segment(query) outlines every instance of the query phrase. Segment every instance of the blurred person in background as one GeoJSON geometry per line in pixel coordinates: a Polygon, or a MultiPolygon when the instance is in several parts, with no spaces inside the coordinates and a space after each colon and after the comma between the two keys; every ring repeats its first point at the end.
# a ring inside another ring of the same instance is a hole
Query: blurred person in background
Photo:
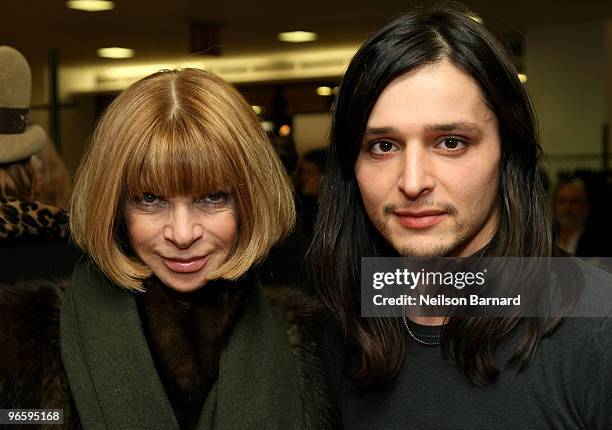
{"type": "Polygon", "coordinates": [[[308,237],[312,237],[314,223],[318,209],[319,196],[321,185],[325,171],[326,161],[326,149],[321,148],[308,151],[304,155],[299,165],[297,182],[298,184],[298,214],[301,219],[305,233],[308,237]]]}
{"type": "Polygon", "coordinates": [[[274,132],[270,131],[266,133],[273,145],[277,154],[279,157],[288,175],[292,177],[297,166],[298,156],[296,149],[294,140],[290,137],[286,136],[277,136],[274,132]]]}
{"type": "MultiPolygon", "coordinates": [[[[68,221],[64,212],[60,207],[65,195],[64,191],[47,199],[52,189],[66,189],[65,185],[58,187],[51,184],[55,181],[57,163],[45,154],[55,149],[44,149],[52,145],[39,125],[31,125],[27,123],[31,93],[31,71],[25,58],[16,50],[7,46],[0,46],[0,284],[26,279],[64,277],[69,277],[80,254],[77,248],[69,244],[68,221]]],[[[64,169],[61,182],[65,184],[68,180],[64,169]]]]}
{"type": "MultiPolygon", "coordinates": [[[[305,235],[302,220],[298,215],[294,230],[283,240],[271,249],[267,258],[261,265],[259,273],[264,284],[270,286],[285,286],[306,288],[304,280],[304,261],[310,239],[305,235]]],[[[293,138],[277,136],[272,132],[267,132],[268,137],[272,143],[276,152],[279,157],[288,176],[293,178],[297,166],[298,156],[293,138]]],[[[299,201],[294,190],[296,205],[299,209],[299,201]]]]}
{"type": "Polygon", "coordinates": [[[576,176],[561,181],[557,186],[554,195],[554,211],[559,227],[559,246],[576,257],[605,257],[610,255],[611,245],[608,230],[594,225],[591,213],[590,197],[585,182],[576,176]]]}
{"type": "Polygon", "coordinates": [[[51,140],[47,139],[41,151],[33,157],[32,161],[36,177],[37,190],[36,191],[36,199],[41,202],[62,208],[66,208],[72,187],[72,182],[70,176],[64,162],[60,156],[51,140]]]}
{"type": "Polygon", "coordinates": [[[325,171],[326,157],[326,149],[317,149],[306,152],[303,157],[300,167],[299,179],[300,187],[300,191],[302,195],[318,198],[320,191],[321,183],[325,171]]]}
{"type": "Polygon", "coordinates": [[[69,209],[72,235],[90,258],[76,266],[71,287],[65,290],[48,283],[0,288],[0,404],[4,408],[62,408],[65,428],[188,429],[323,429],[333,427],[333,415],[319,359],[316,339],[323,310],[296,290],[263,289],[254,269],[271,247],[291,230],[296,215],[289,179],[250,106],[232,86],[216,76],[197,69],[158,72],[133,84],[115,99],[102,116],[77,174],[69,209]]]}

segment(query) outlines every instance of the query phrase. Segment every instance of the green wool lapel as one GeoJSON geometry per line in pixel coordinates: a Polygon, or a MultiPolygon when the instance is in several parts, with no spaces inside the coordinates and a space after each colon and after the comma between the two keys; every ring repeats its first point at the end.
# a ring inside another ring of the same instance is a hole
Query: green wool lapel
{"type": "MultiPolygon", "coordinates": [[[[83,429],[178,429],[177,422],[153,363],[141,325],[135,300],[130,293],[113,285],[92,265],[78,264],[73,277],[73,287],[66,292],[61,311],[61,342],[62,358],[83,429]]],[[[278,314],[269,305],[263,295],[260,284],[250,286],[244,314],[238,321],[221,353],[218,379],[209,393],[201,414],[198,429],[303,428],[303,413],[296,363],[288,341],[286,329],[278,314]]]]}
{"type": "Polygon", "coordinates": [[[285,326],[278,315],[265,299],[262,289],[259,287],[250,289],[243,317],[237,322],[226,346],[221,353],[219,374],[216,419],[217,429],[243,429],[247,428],[268,429],[299,429],[303,427],[303,414],[296,360],[289,343],[285,326]]]}
{"type": "Polygon", "coordinates": [[[136,302],[130,293],[109,283],[94,265],[78,264],[73,276],[73,286],[67,290],[62,305],[60,323],[60,334],[62,358],[83,429],[175,429],[179,428],[152,359],[139,318],[136,302]]]}

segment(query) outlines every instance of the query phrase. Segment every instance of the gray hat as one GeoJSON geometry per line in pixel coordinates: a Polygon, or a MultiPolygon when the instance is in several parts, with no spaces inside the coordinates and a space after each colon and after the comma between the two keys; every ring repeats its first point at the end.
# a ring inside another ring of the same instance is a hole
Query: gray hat
{"type": "Polygon", "coordinates": [[[41,150],[47,139],[44,131],[39,125],[27,125],[27,116],[30,108],[31,88],[31,70],[24,56],[13,48],[8,46],[0,46],[0,164],[9,163],[25,159],[41,150]]]}

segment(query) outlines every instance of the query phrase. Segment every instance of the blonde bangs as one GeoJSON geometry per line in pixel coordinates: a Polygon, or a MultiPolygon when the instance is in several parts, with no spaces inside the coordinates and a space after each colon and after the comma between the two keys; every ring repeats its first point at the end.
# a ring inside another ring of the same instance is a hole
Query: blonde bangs
{"type": "Polygon", "coordinates": [[[126,173],[124,198],[128,199],[140,196],[144,193],[151,193],[161,196],[189,195],[198,197],[205,196],[218,192],[232,193],[243,178],[238,177],[239,172],[232,161],[234,155],[231,151],[231,145],[219,140],[223,136],[214,136],[200,124],[191,123],[183,118],[177,118],[156,126],[150,135],[148,140],[143,142],[134,149],[135,153],[129,158],[124,169],[126,173]]]}

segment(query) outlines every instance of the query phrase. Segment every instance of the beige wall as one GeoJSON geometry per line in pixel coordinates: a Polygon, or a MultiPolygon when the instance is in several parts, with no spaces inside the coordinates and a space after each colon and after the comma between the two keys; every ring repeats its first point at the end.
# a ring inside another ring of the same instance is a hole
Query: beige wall
{"type": "Polygon", "coordinates": [[[526,86],[533,99],[539,119],[541,143],[548,158],[545,164],[554,182],[558,172],[565,169],[588,168],[601,169],[602,127],[608,117],[608,104],[610,97],[607,89],[611,78],[607,75],[605,58],[609,55],[609,50],[606,46],[606,21],[576,23],[559,26],[547,26],[541,25],[529,28],[525,35],[526,56],[525,62],[528,79],[526,86]]]}
{"type": "Polygon", "coordinates": [[[317,113],[315,114],[298,114],[293,117],[293,135],[295,142],[297,151],[300,156],[312,149],[327,147],[328,143],[330,118],[328,113],[317,113]]]}

